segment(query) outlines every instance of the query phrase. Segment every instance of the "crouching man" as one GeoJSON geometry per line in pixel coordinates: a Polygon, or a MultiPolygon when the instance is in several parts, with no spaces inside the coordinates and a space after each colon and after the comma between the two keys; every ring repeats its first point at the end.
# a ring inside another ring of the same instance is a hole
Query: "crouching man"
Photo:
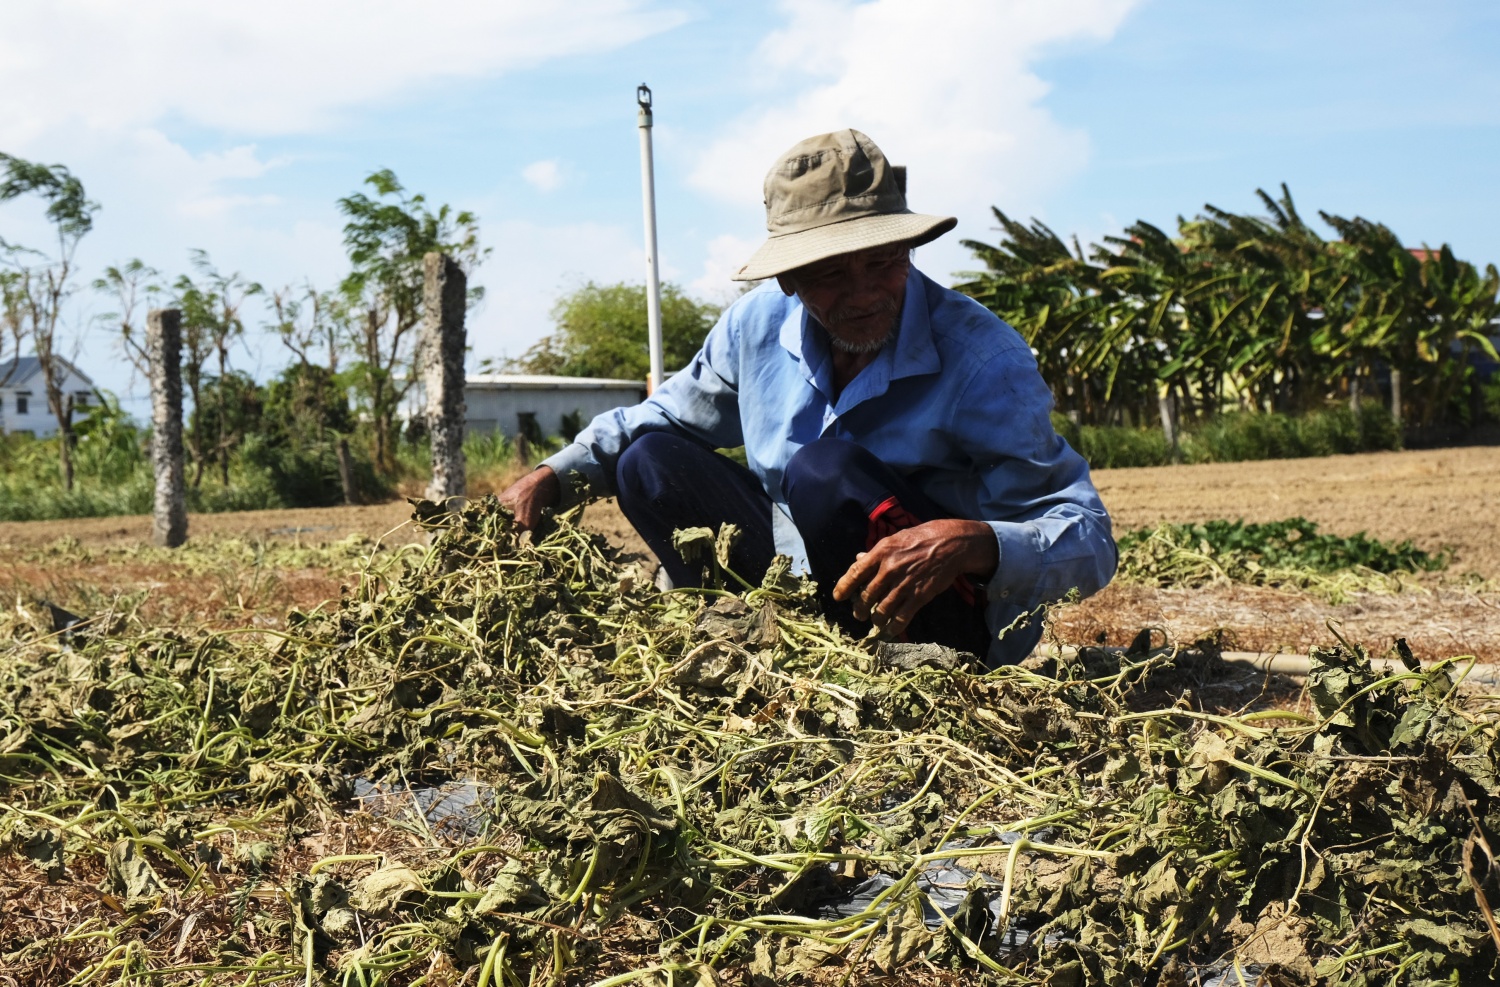
{"type": "Polygon", "coordinates": [[[737,280],[773,279],[728,307],[692,361],[641,404],[600,415],[567,447],[500,495],[524,527],[538,524],[543,509],[570,506],[586,495],[612,495],[678,587],[697,584],[701,569],[685,563],[671,545],[674,529],[734,523],[742,532],[729,566],[750,582],[758,581],[778,552],[816,580],[827,615],[858,635],[874,625],[893,638],[938,643],[979,654],[992,665],[1020,661],[1042,633],[1037,621],[1003,632],[1027,611],[1076,589],[1086,597],[1108,583],[1117,563],[1109,521],[1082,458],[1056,434],[1050,422],[1051,397],[1028,346],[1012,328],[971,299],[935,283],[911,266],[911,250],[953,229],[956,219],[911,213],[895,170],[864,133],[847,130],[806,139],[782,156],[764,180],[769,238],[736,275],[737,280]],[[744,445],[748,469],[712,450],[744,445]]]}

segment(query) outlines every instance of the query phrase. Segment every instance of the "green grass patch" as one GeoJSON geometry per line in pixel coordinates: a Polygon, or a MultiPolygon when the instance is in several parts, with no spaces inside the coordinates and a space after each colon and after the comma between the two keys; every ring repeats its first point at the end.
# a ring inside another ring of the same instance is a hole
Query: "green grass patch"
{"type": "Polygon", "coordinates": [[[1411,541],[1388,542],[1360,533],[1348,537],[1321,533],[1314,522],[1300,517],[1259,524],[1217,519],[1197,524],[1168,524],[1130,531],[1118,539],[1120,554],[1119,579],[1160,586],[1196,587],[1219,581],[1308,589],[1338,603],[1359,591],[1396,591],[1403,587],[1402,576],[1445,569],[1449,560],[1446,552],[1430,553],[1415,546],[1411,541]]]}

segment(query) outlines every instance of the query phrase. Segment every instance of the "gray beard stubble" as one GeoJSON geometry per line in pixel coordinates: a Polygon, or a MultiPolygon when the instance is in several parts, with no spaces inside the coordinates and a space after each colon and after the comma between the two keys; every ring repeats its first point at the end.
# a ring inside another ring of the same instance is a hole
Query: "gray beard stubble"
{"type": "Polygon", "coordinates": [[[859,342],[847,341],[829,333],[829,337],[832,347],[846,353],[855,354],[864,354],[878,351],[892,341],[896,335],[894,328],[881,339],[859,342]]]}
{"type": "MultiPolygon", "coordinates": [[[[899,324],[900,307],[895,305],[882,306],[893,318],[888,332],[880,339],[856,342],[843,339],[824,326],[832,347],[846,353],[857,354],[865,354],[879,351],[896,337],[899,324]]],[[[829,320],[838,323],[839,319],[833,318],[829,320]]]]}

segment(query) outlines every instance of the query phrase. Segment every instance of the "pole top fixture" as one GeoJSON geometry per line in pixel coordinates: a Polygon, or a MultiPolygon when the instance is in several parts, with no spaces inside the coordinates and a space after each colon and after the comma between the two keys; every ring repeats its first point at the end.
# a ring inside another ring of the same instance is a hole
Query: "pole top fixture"
{"type": "Polygon", "coordinates": [[[637,87],[636,94],[638,106],[638,128],[647,129],[652,126],[652,93],[650,87],[643,83],[637,87]]]}

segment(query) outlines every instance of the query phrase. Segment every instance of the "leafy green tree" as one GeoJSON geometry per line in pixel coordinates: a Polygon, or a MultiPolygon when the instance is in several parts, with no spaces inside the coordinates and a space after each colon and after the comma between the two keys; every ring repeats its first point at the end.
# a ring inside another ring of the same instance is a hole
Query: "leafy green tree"
{"type": "Polygon", "coordinates": [[[37,195],[47,203],[45,214],[55,233],[55,253],[47,253],[0,240],[0,257],[8,268],[0,272],[0,311],[19,357],[23,342],[29,340],[41,367],[48,407],[58,424],[59,467],[64,489],[73,490],[73,395],[63,393],[62,318],[66,302],[76,290],[74,256],[79,242],[92,229],[93,215],[100,205],[88,199],[81,181],[62,165],[42,165],[0,152],[0,203],[26,195],[37,195]]]}
{"type": "MultiPolygon", "coordinates": [[[[263,410],[258,434],[243,447],[242,460],[247,466],[263,471],[282,500],[290,505],[311,506],[338,504],[343,498],[337,449],[339,441],[355,429],[355,420],[342,379],[317,362],[295,362],[265,385],[263,410]]],[[[364,457],[356,455],[353,462],[360,489],[376,495],[384,488],[364,457]]]]}
{"type": "Polygon", "coordinates": [[[1206,379],[1232,364],[1256,365],[1249,383],[1273,410],[1306,411],[1323,404],[1342,371],[1330,354],[1329,314],[1339,310],[1345,285],[1323,239],[1302,219],[1285,184],[1280,200],[1256,190],[1269,216],[1242,216],[1208,205],[1206,215],[1179,226],[1190,249],[1203,253],[1219,277],[1213,324],[1193,335],[1195,367],[1206,379]]]}
{"type": "Polygon", "coordinates": [[[301,287],[288,286],[271,293],[273,319],[266,327],[298,360],[270,384],[270,402],[286,409],[273,416],[268,404],[268,418],[295,422],[312,428],[318,442],[326,441],[329,430],[347,435],[354,427],[345,387],[339,369],[341,351],[347,344],[339,317],[339,299],[334,293],[320,292],[308,282],[301,287]]]}
{"type": "Polygon", "coordinates": [[[216,441],[215,458],[223,463],[223,487],[228,487],[228,465],[231,451],[238,448],[249,436],[257,434],[262,430],[265,400],[264,390],[245,372],[230,370],[207,381],[202,390],[203,400],[192,409],[190,426],[200,434],[214,436],[216,441]]]}
{"type": "MultiPolygon", "coordinates": [[[[373,197],[359,191],[337,202],[346,219],[345,243],[353,269],[340,285],[341,303],[335,315],[341,322],[356,359],[350,373],[366,405],[373,436],[373,456],[378,468],[388,473],[395,470],[394,445],[397,411],[413,381],[414,331],[422,318],[423,260],[428,251],[444,251],[469,274],[488,252],[479,246],[477,217],[469,211],[456,211],[446,204],[431,211],[423,194],[408,194],[391,170],[382,170],[369,175],[364,182],[375,192],[373,197]]],[[[481,296],[481,289],[470,289],[471,304],[481,296]]]]}
{"type": "MultiPolygon", "coordinates": [[[[625,283],[602,285],[590,282],[558,300],[552,314],[557,330],[544,337],[519,357],[505,363],[508,372],[644,380],[649,374],[647,299],[645,286],[625,283]]],[[[664,366],[669,370],[682,368],[699,349],[719,315],[719,307],[689,298],[677,285],[662,284],[661,308],[664,366]]]]}
{"type": "Polygon", "coordinates": [[[356,423],[347,398],[347,393],[335,373],[320,364],[298,362],[286,368],[265,387],[264,425],[270,441],[294,445],[326,444],[336,436],[349,434],[356,423]]]}

